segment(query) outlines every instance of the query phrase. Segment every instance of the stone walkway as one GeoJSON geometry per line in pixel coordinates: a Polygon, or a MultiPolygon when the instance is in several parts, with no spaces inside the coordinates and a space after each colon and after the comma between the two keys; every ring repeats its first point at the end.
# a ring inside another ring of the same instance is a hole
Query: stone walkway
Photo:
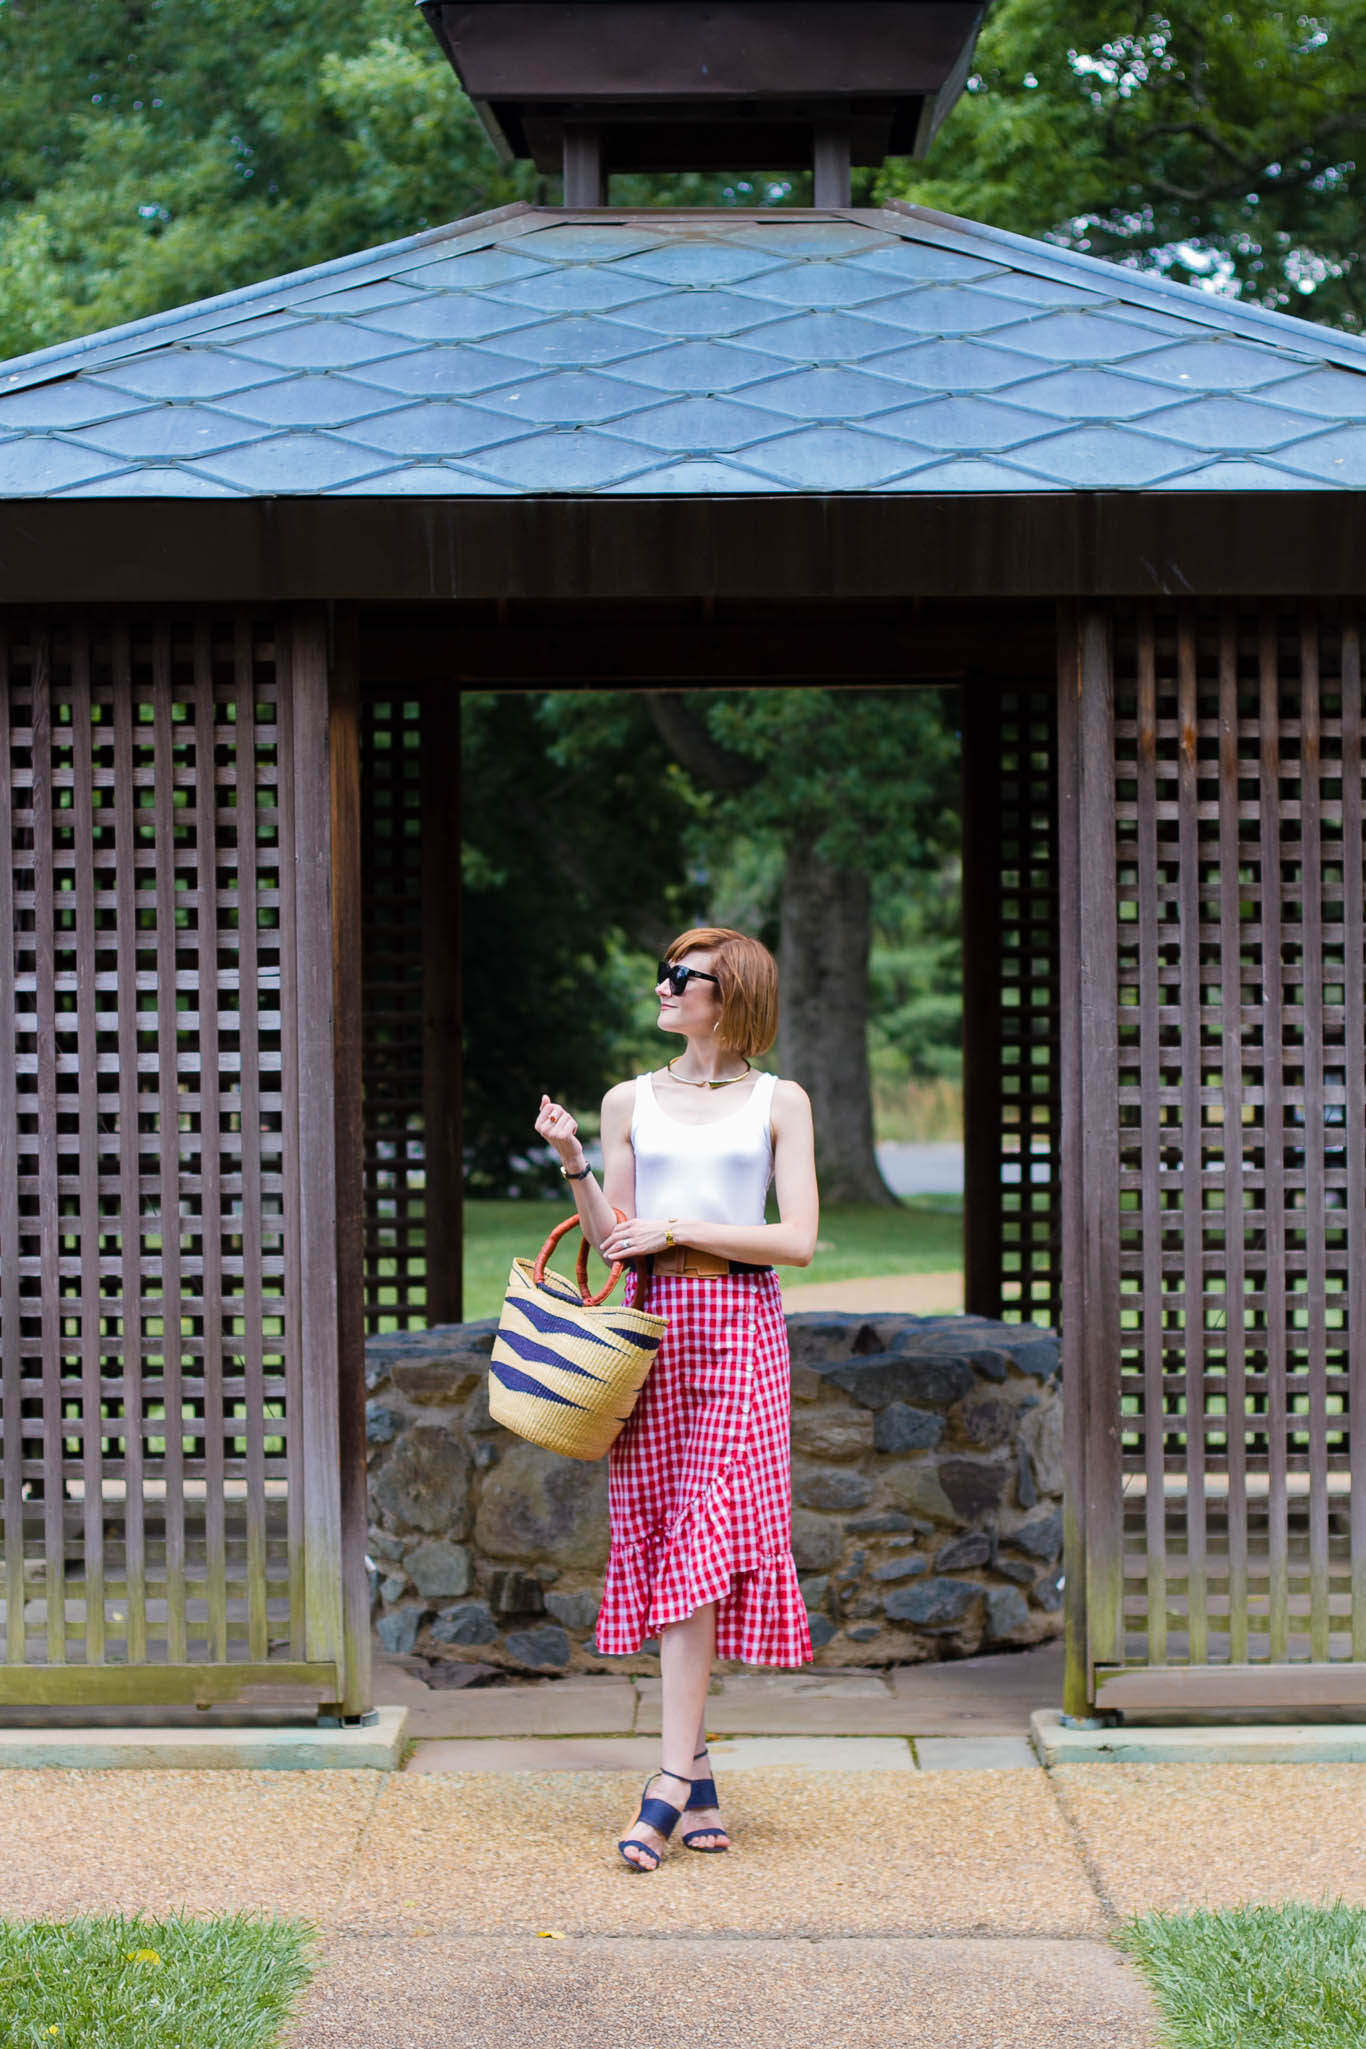
{"type": "MultiPolygon", "coordinates": [[[[404,1772],[0,1772],[0,1914],[58,1916],[114,1909],[208,1914],[234,1908],[308,1916],[319,1929],[323,1961],[282,2049],[711,2049],[1157,2049],[1160,2034],[1142,1981],[1107,1939],[1121,1917],[1147,1907],[1334,1896],[1366,1904],[1366,1833],[1355,1824],[1364,1780],[1355,1766],[1085,1765],[1042,1771],[1022,1742],[1028,1709],[1056,1702],[1056,1648],[891,1674],[725,1674],[713,1696],[718,1768],[735,1849],[706,1859],[676,1848],[650,1879],[627,1873],[612,1846],[633,1815],[642,1761],[653,1761],[657,1688],[616,1679],[429,1694],[417,1711],[426,1721],[404,1772]]],[[[381,1694],[418,1686],[415,1674],[387,1669],[381,1694]]]]}

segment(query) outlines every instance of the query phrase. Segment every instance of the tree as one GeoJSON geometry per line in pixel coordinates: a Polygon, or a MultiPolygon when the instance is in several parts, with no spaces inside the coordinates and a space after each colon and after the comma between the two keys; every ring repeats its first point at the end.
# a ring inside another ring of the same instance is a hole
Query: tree
{"type": "Polygon", "coordinates": [[[1109,0],[998,0],[980,40],[974,77],[925,163],[895,162],[875,181],[878,197],[898,196],[1192,282],[1205,284],[1314,319],[1359,329],[1366,320],[1366,279],[1360,253],[1360,171],[1366,134],[1366,0],[1335,0],[1311,13],[1254,0],[1183,0],[1119,9],[1109,0]]]}
{"type": "Polygon", "coordinates": [[[651,720],[677,760],[712,798],[708,830],[712,836],[765,836],[782,850],[776,942],[783,976],[779,1064],[811,1094],[822,1192],[830,1203],[893,1203],[875,1158],[868,1058],[868,987],[872,883],[937,868],[953,835],[959,749],[945,700],[938,692],[900,689],[832,690],[804,687],[709,693],[644,693],[651,720]]]}

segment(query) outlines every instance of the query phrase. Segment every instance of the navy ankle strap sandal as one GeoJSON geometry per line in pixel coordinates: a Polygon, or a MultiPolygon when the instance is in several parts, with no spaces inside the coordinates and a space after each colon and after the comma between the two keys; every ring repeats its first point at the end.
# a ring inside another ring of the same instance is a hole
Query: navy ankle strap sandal
{"type": "MultiPolygon", "coordinates": [[[[727,1834],[720,1823],[684,1833],[681,1840],[685,1847],[699,1854],[719,1854],[729,1849],[729,1842],[708,1842],[702,1838],[727,1834]]],[[[692,1790],[685,1811],[720,1807],[714,1779],[709,1777],[691,1780],[692,1790]]],[[[694,1762],[707,1756],[706,1748],[695,1755],[694,1762]]]]}
{"type": "MultiPolygon", "coordinates": [[[[648,1789],[654,1777],[665,1776],[690,1787],[696,1783],[680,1775],[670,1773],[662,1769],[651,1773],[646,1780],[636,1824],[645,1823],[666,1839],[671,1835],[683,1811],[662,1799],[648,1797],[648,1789]]],[[[653,1846],[638,1839],[629,1837],[618,1841],[617,1848],[628,1868],[633,1871],[652,1871],[657,1870],[661,1855],[653,1846]],[[645,1865],[626,1855],[627,1848],[635,1848],[654,1861],[645,1865]]]]}

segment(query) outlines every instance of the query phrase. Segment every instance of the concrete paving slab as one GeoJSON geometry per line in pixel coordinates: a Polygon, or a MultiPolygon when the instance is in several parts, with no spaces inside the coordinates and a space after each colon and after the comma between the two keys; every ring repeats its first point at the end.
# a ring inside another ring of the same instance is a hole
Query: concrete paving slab
{"type": "MultiPolygon", "coordinates": [[[[1366,1906],[1366,1775],[1359,1766],[1318,1764],[1114,1764],[1101,1771],[1089,1765],[1061,1765],[1049,1775],[1063,1811],[1074,1824],[1097,1879],[1120,1914],[1167,1908],[1333,1899],[1366,1906]]],[[[387,1789],[400,1783],[392,1776],[382,1782],[387,1789]]]]}
{"type": "Polygon", "coordinates": [[[408,1773],[497,1772],[512,1771],[555,1772],[562,1771],[627,1772],[642,1780],[659,1762],[659,1739],[653,1736],[572,1737],[479,1738],[418,1741],[404,1767],[408,1773]]]}
{"type": "Polygon", "coordinates": [[[1044,1764],[1105,1762],[1158,1763],[1366,1763],[1366,1725],[1321,1723],[1262,1726],[1226,1725],[1217,1727],[1124,1725],[1111,1729],[1081,1730],[1064,1728],[1059,1710],[1037,1710],[1030,1718],[1031,1742],[1044,1764]]]}
{"type": "Polygon", "coordinates": [[[1076,1845],[1042,1772],[815,1772],[756,1770],[728,1775],[723,1808],[735,1847],[725,1856],[699,1856],[676,1845],[649,1881],[626,1869],[613,1847],[634,1818],[638,1790],[614,1773],[389,1774],[377,1781],[382,1793],[329,1925],[356,1932],[528,1934],[546,1926],[579,1935],[763,1934],[812,1936],[847,1932],[1100,1936],[1106,1925],[1076,1845]]]}
{"type": "MultiPolygon", "coordinates": [[[[659,1738],[644,1736],[632,1738],[490,1739],[419,1742],[405,1767],[409,1772],[508,1771],[626,1771],[642,1778],[659,1765],[659,1738]]],[[[900,1738],[752,1737],[711,1741],[712,1762],[717,1772],[754,1769],[875,1770],[914,1770],[915,1763],[909,1742],[900,1738]]],[[[1026,1748],[1027,1761],[1037,1769],[1037,1762],[1026,1748]]]]}
{"type": "Polygon", "coordinates": [[[957,1660],[893,1667],[886,1678],[897,1704],[908,1710],[916,1735],[1027,1735],[1032,1711],[1061,1706],[1064,1656],[1061,1639],[1053,1639],[1023,1650],[957,1660]]]}
{"type": "Polygon", "coordinates": [[[1160,2039],[1150,1999],[1133,1966],[1100,1941],[911,1939],[801,1941],[541,1939],[438,1939],[328,1938],[325,1962],[285,2039],[286,2049],[535,2049],[699,2049],[830,2049],[833,2043],[852,2049],[1156,2049],[1160,2039]]]}
{"type": "Polygon", "coordinates": [[[717,1773],[759,1769],[812,1770],[824,1772],[870,1771],[914,1771],[916,1762],[908,1740],[894,1737],[803,1736],[761,1736],[733,1738],[721,1737],[709,1742],[710,1757],[717,1773]]]}
{"type": "Polygon", "coordinates": [[[381,1788],[391,1776],[370,1770],[283,1773],[236,1771],[97,1772],[15,1770],[0,1774],[0,1917],[49,1917],[116,1911],[209,1915],[243,1908],[319,1917],[332,1910],[381,1788]]]}
{"type": "Polygon", "coordinates": [[[421,1688],[419,1697],[405,1689],[401,1696],[409,1708],[408,1737],[415,1739],[445,1739],[631,1735],[636,1719],[636,1694],[629,1678],[585,1676],[551,1682],[457,1689],[428,1689],[417,1680],[410,1683],[421,1688]]]}
{"type": "MultiPolygon", "coordinates": [[[[708,1727],[719,1734],[740,1735],[880,1736],[910,1733],[886,1682],[880,1673],[850,1674],[807,1670],[726,1676],[717,1683],[707,1706],[708,1727]]],[[[636,1730],[658,1734],[661,1726],[660,1681],[650,1678],[636,1681],[640,1698],[636,1730]]]]}
{"type": "Polygon", "coordinates": [[[375,1722],[367,1727],[327,1728],[314,1725],[183,1728],[111,1727],[80,1729],[23,1728],[0,1731],[0,1769],[281,1770],[360,1769],[393,1770],[400,1761],[408,1710],[402,1706],[379,1708],[375,1722]]]}
{"type": "Polygon", "coordinates": [[[1007,1769],[1038,1769],[1039,1761],[1030,1743],[1023,1737],[998,1737],[976,1736],[963,1738],[945,1737],[917,1738],[915,1743],[916,1759],[920,1769],[928,1771],[952,1769],[1000,1770],[1007,1769]]]}

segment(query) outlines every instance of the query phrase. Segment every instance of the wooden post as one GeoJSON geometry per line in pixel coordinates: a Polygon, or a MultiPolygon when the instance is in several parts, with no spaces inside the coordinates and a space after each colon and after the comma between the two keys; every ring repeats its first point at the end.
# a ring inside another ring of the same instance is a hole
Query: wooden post
{"type": "MultiPolygon", "coordinates": [[[[1000,724],[998,692],[994,684],[967,682],[962,690],[963,858],[962,937],[963,984],[965,1310],[970,1314],[999,1319],[1002,1313],[1002,1082],[1000,918],[1000,724]]],[[[1023,1155],[1020,1172],[1029,1175],[1028,1154],[1023,1155]]]]}
{"type": "Polygon", "coordinates": [[[301,1410],[292,1427],[304,1430],[303,1574],[308,1660],[335,1660],[340,1671],[343,1657],[342,1536],[339,1487],[339,1341],[337,1136],[333,1095],[335,1085],[333,863],[330,848],[333,798],[333,768],[329,732],[329,683],[326,626],[322,613],[311,609],[292,620],[288,687],[281,694],[286,760],[281,763],[282,798],[291,800],[295,911],[299,1219],[295,1257],[299,1265],[301,1410]]]}
{"type": "Polygon", "coordinates": [[[329,716],[332,919],[333,1093],[336,1158],[336,1230],[339,1431],[344,1685],[341,1712],[345,1717],[367,1713],[373,1703],[369,1588],[366,1561],[368,1522],[364,1362],[365,1329],[362,1074],[362,956],[359,722],[360,700],[355,616],[349,607],[340,609],[334,623],[329,716]]]}
{"type": "Polygon", "coordinates": [[[1116,1099],[1114,765],[1114,692],[1110,617],[1102,607],[1059,608],[1059,818],[1063,1231],[1064,1543],[1065,1713],[1081,1717],[1091,1712],[1093,1663],[1120,1660],[1123,1642],[1119,1415],[1118,1120],[1116,1099]]]}
{"type": "Polygon", "coordinates": [[[463,1227],[462,1198],[460,973],[459,692],[438,685],[425,692],[422,711],[422,857],[424,1228],[427,1322],[434,1325],[463,1319],[463,1227]]]}
{"type": "Polygon", "coordinates": [[[605,206],[608,201],[608,180],[604,139],[599,127],[589,124],[566,124],[563,135],[563,203],[568,208],[591,208],[605,206]]]}
{"type": "Polygon", "coordinates": [[[851,140],[848,122],[827,122],[816,125],[813,141],[813,202],[816,207],[847,208],[851,206],[851,140]]]}

